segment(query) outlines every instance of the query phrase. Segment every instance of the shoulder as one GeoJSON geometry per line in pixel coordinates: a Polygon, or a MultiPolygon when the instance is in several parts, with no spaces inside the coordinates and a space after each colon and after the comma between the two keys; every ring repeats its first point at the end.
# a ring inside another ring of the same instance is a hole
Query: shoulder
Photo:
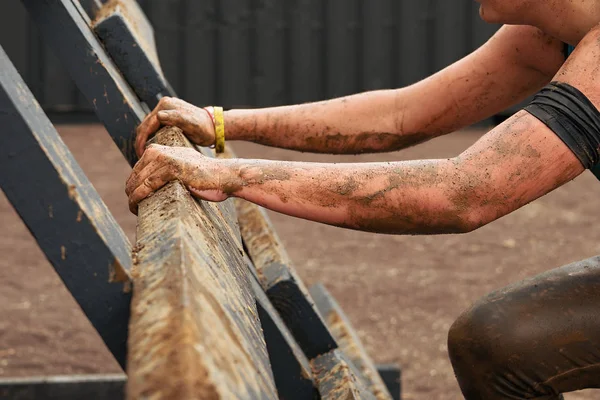
{"type": "Polygon", "coordinates": [[[581,91],[593,102],[596,107],[600,107],[600,24],[589,31],[580,42],[556,75],[554,80],[567,83],[577,88],[581,91]]]}
{"type": "Polygon", "coordinates": [[[523,68],[533,70],[550,79],[559,69],[565,61],[564,50],[564,44],[559,40],[543,32],[539,29],[531,26],[511,25],[505,25],[498,32],[486,45],[493,46],[495,51],[501,51],[506,59],[515,64],[523,68]]]}

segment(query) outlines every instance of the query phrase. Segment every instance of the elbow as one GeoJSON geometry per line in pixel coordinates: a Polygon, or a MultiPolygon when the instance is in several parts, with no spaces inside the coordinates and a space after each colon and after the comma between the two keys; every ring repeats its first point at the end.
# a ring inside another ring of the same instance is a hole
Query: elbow
{"type": "Polygon", "coordinates": [[[484,217],[481,212],[478,211],[476,207],[469,207],[468,209],[462,212],[457,214],[457,218],[455,226],[455,232],[452,233],[463,234],[470,233],[479,229],[491,222],[493,222],[489,219],[484,217]]]}
{"type": "Polygon", "coordinates": [[[502,212],[495,206],[495,202],[490,201],[486,193],[493,193],[490,189],[478,185],[474,186],[469,185],[465,185],[456,192],[450,200],[451,204],[450,211],[455,217],[453,227],[456,233],[460,234],[472,232],[489,224],[501,216],[502,212]]]}

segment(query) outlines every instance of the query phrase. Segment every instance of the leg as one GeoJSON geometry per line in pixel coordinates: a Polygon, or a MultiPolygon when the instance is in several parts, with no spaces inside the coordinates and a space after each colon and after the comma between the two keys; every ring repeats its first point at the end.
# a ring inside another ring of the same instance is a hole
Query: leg
{"type": "Polygon", "coordinates": [[[450,357],[463,394],[467,400],[535,399],[540,400],[559,400],[561,393],[590,388],[600,388],[600,256],[547,272],[492,293],[480,300],[460,317],[450,329],[448,343],[450,357]]]}

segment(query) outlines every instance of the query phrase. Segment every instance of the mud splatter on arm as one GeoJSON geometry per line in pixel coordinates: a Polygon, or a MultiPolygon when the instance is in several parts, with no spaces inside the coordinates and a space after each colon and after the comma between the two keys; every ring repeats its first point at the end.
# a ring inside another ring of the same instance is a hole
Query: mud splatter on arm
{"type": "Polygon", "coordinates": [[[235,172],[227,183],[229,193],[285,214],[338,226],[367,231],[396,234],[427,234],[468,232],[511,212],[571,180],[584,171],[583,167],[573,154],[553,132],[526,112],[520,112],[485,136],[460,156],[450,159],[384,163],[342,164],[299,163],[256,160],[227,160],[226,167],[235,172]]]}
{"type": "Polygon", "coordinates": [[[453,131],[488,117],[523,99],[538,90],[552,78],[564,60],[561,43],[541,33],[536,27],[508,26],[502,28],[489,42],[470,55],[430,77],[409,87],[393,90],[379,90],[322,102],[256,110],[230,110],[225,115],[227,136],[229,140],[246,140],[270,146],[321,153],[350,154],[393,151],[411,146],[453,131]]]}

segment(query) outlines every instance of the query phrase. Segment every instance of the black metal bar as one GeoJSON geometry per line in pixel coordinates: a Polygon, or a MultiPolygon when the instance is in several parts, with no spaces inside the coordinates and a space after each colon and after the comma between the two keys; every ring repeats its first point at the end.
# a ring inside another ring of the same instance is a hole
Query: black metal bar
{"type": "Polygon", "coordinates": [[[76,375],[72,376],[57,376],[26,378],[16,378],[0,379],[0,398],[17,400],[34,400],[43,399],[50,400],[54,399],[67,400],[78,400],[87,398],[97,400],[118,400],[125,399],[124,391],[126,379],[125,375],[76,375]]]}
{"type": "Polygon", "coordinates": [[[88,101],[92,104],[98,117],[128,161],[133,165],[137,159],[134,149],[135,128],[143,119],[145,112],[138,99],[90,28],[87,15],[78,3],[71,0],[22,0],[46,41],[50,45],[88,101]]]}
{"type": "Polygon", "coordinates": [[[100,39],[125,78],[139,97],[143,101],[151,108],[155,107],[162,96],[172,92],[161,69],[156,49],[153,29],[141,8],[135,0],[128,0],[105,6],[109,9],[102,12],[93,24],[94,30],[100,39]]]}
{"type": "Polygon", "coordinates": [[[94,19],[96,15],[96,14],[102,6],[102,3],[98,0],[79,0],[79,1],[81,5],[88,15],[90,19],[94,19]]]}
{"type": "Polygon", "coordinates": [[[121,366],[125,366],[130,295],[124,292],[122,285],[109,282],[111,275],[118,280],[127,280],[127,272],[131,265],[131,247],[125,235],[108,210],[2,49],[0,48],[0,136],[2,143],[0,147],[0,186],[77,302],[100,335],[121,366]]]}
{"type": "Polygon", "coordinates": [[[250,278],[254,294],[256,298],[257,309],[264,335],[276,386],[280,399],[295,400],[304,400],[317,399],[319,395],[314,382],[309,362],[290,332],[260,286],[255,276],[250,278]]]}
{"type": "Polygon", "coordinates": [[[319,314],[307,290],[293,268],[292,264],[279,239],[264,209],[242,200],[237,200],[236,204],[242,237],[248,253],[258,273],[261,286],[306,355],[310,359],[328,352],[338,346],[328,327],[319,314]]]}
{"type": "Polygon", "coordinates": [[[398,365],[394,364],[389,364],[387,365],[377,365],[377,370],[382,379],[391,395],[394,400],[401,400],[401,392],[402,388],[401,381],[401,369],[398,365]]]}
{"type": "Polygon", "coordinates": [[[385,399],[392,400],[392,397],[377,370],[374,364],[368,355],[356,331],[338,303],[322,284],[316,284],[310,288],[309,292],[314,300],[317,308],[325,320],[340,348],[357,369],[359,378],[362,380],[367,388],[376,395],[378,399],[385,399]]]}

